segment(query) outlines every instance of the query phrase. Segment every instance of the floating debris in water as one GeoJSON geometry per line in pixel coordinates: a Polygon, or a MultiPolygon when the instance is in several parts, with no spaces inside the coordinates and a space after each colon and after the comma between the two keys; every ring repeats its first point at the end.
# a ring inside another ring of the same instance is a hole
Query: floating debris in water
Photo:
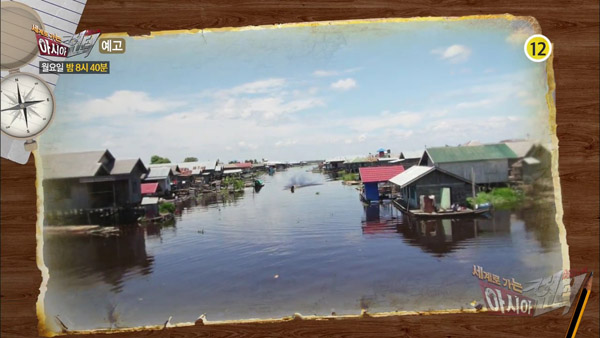
{"type": "Polygon", "coordinates": [[[276,274],[274,276],[275,279],[279,278],[279,276],[280,275],[276,274]]]}

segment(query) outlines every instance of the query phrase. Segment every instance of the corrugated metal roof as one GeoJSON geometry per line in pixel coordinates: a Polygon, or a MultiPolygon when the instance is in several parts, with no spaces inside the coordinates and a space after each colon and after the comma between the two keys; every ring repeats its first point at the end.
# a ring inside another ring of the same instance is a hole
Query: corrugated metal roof
{"type": "Polygon", "coordinates": [[[357,157],[348,162],[353,163],[361,163],[376,162],[377,160],[377,158],[372,156],[370,157],[357,157]]]}
{"type": "Polygon", "coordinates": [[[144,194],[152,194],[156,192],[159,184],[155,182],[153,183],[142,183],[141,186],[141,193],[144,194]]]}
{"type": "Polygon", "coordinates": [[[147,172],[148,169],[144,166],[143,162],[138,158],[138,159],[116,159],[113,167],[111,171],[111,175],[128,174],[130,174],[138,163],[138,161],[143,168],[142,172],[147,172]]]}
{"type": "Polygon", "coordinates": [[[334,158],[328,159],[324,162],[330,163],[333,162],[345,162],[347,159],[343,157],[338,157],[334,158]]]}
{"type": "Polygon", "coordinates": [[[252,163],[231,163],[224,165],[225,170],[226,169],[236,169],[238,168],[243,169],[250,168],[252,167],[252,163]]]}
{"type": "Polygon", "coordinates": [[[173,173],[176,173],[181,171],[179,165],[175,163],[163,163],[161,164],[151,164],[147,167],[149,168],[168,167],[170,168],[173,173]]]}
{"type": "Polygon", "coordinates": [[[377,158],[377,161],[382,162],[386,162],[391,163],[397,162],[401,161],[397,158],[390,157],[387,157],[383,158],[377,158]]]}
{"type": "Polygon", "coordinates": [[[417,150],[415,151],[405,151],[401,153],[401,158],[406,159],[408,159],[421,158],[424,152],[424,150],[417,150]]]}
{"type": "Polygon", "coordinates": [[[151,167],[147,176],[146,175],[146,179],[159,179],[168,177],[172,172],[171,168],[169,167],[151,167]]]}
{"type": "Polygon", "coordinates": [[[141,205],[151,205],[158,204],[159,198],[157,197],[149,197],[147,196],[142,198],[141,205]]]}
{"type": "Polygon", "coordinates": [[[427,152],[434,163],[444,163],[459,162],[485,160],[504,159],[515,159],[519,157],[505,144],[489,144],[491,145],[469,146],[447,147],[427,148],[427,152]]]}
{"type": "Polygon", "coordinates": [[[199,162],[200,166],[205,169],[202,170],[216,170],[217,162],[217,160],[213,160],[211,161],[207,161],[199,162]]]}
{"type": "Polygon", "coordinates": [[[408,185],[418,179],[435,170],[435,167],[419,166],[412,166],[403,172],[391,178],[389,181],[401,187],[402,188],[408,185]]]}
{"type": "Polygon", "coordinates": [[[542,163],[537,159],[532,157],[527,157],[522,160],[529,165],[533,165],[542,163]]]}
{"type": "Polygon", "coordinates": [[[101,161],[105,154],[111,158],[114,158],[107,149],[102,151],[92,151],[71,153],[53,154],[42,156],[43,173],[44,179],[53,179],[76,178],[95,176],[102,166],[101,161]]]}
{"type": "Polygon", "coordinates": [[[186,169],[193,170],[202,167],[200,162],[181,162],[183,163],[178,163],[179,168],[182,169],[186,169]]]}
{"type": "Polygon", "coordinates": [[[183,162],[178,164],[180,168],[186,168],[192,170],[196,169],[211,170],[215,170],[215,167],[217,163],[217,159],[212,161],[208,161],[188,162],[183,162]]]}
{"type": "Polygon", "coordinates": [[[360,177],[362,182],[365,183],[386,182],[393,177],[404,171],[404,167],[400,165],[395,166],[368,167],[359,168],[360,177]]]}
{"type": "Polygon", "coordinates": [[[240,173],[242,172],[242,169],[228,169],[223,171],[223,175],[227,175],[231,174],[240,173]]]}
{"type": "Polygon", "coordinates": [[[506,144],[519,158],[522,158],[526,156],[526,155],[532,147],[534,143],[529,141],[507,141],[502,143],[506,144]]]}

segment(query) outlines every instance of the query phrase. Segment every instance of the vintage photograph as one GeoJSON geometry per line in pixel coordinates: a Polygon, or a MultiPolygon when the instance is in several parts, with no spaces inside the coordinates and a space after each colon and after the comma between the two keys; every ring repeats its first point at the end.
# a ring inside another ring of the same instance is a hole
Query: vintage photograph
{"type": "Polygon", "coordinates": [[[551,59],[535,63],[523,53],[527,37],[540,32],[534,19],[504,15],[488,17],[392,19],[311,23],[182,32],[160,32],[144,37],[124,37],[125,54],[101,54],[97,46],[76,60],[110,62],[110,74],[63,74],[55,89],[57,112],[52,126],[39,140],[37,156],[41,258],[46,270],[40,298],[42,326],[51,333],[103,330],[300,317],[330,317],[445,311],[480,311],[484,303],[478,280],[487,278],[483,270],[511,281],[507,287],[519,294],[530,282],[569,267],[560,200],[551,59]]]}

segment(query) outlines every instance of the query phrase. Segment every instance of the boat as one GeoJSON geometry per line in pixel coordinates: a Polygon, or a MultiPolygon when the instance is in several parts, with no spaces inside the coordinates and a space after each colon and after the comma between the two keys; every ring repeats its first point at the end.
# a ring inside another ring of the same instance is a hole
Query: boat
{"type": "Polygon", "coordinates": [[[468,217],[472,217],[479,216],[483,215],[487,213],[491,210],[491,205],[488,204],[479,206],[475,209],[467,208],[460,210],[437,211],[429,213],[423,211],[419,209],[409,209],[398,200],[392,200],[393,203],[398,209],[407,214],[419,218],[447,218],[468,217]]]}
{"type": "Polygon", "coordinates": [[[174,220],[174,215],[171,213],[167,213],[165,214],[159,214],[158,216],[147,218],[149,217],[140,217],[138,220],[138,225],[156,224],[161,223],[169,222],[173,220],[174,220]]]}
{"type": "Polygon", "coordinates": [[[254,182],[254,187],[256,188],[260,188],[264,186],[265,185],[263,181],[259,179],[255,179],[254,182]]]}

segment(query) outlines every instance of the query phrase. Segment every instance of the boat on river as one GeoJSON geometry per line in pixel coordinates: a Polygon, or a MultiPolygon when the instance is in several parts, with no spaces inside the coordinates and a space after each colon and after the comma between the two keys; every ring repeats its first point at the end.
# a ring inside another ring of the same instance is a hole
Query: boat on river
{"type": "Polygon", "coordinates": [[[475,209],[468,208],[464,208],[459,210],[439,210],[431,212],[426,212],[420,209],[409,209],[404,205],[402,205],[401,201],[396,199],[392,201],[395,206],[404,213],[417,218],[428,219],[433,219],[467,217],[473,217],[485,215],[487,213],[491,211],[491,205],[483,205],[475,209]]]}
{"type": "Polygon", "coordinates": [[[257,188],[261,188],[265,185],[263,181],[259,179],[255,179],[254,182],[254,187],[257,188]]]}

